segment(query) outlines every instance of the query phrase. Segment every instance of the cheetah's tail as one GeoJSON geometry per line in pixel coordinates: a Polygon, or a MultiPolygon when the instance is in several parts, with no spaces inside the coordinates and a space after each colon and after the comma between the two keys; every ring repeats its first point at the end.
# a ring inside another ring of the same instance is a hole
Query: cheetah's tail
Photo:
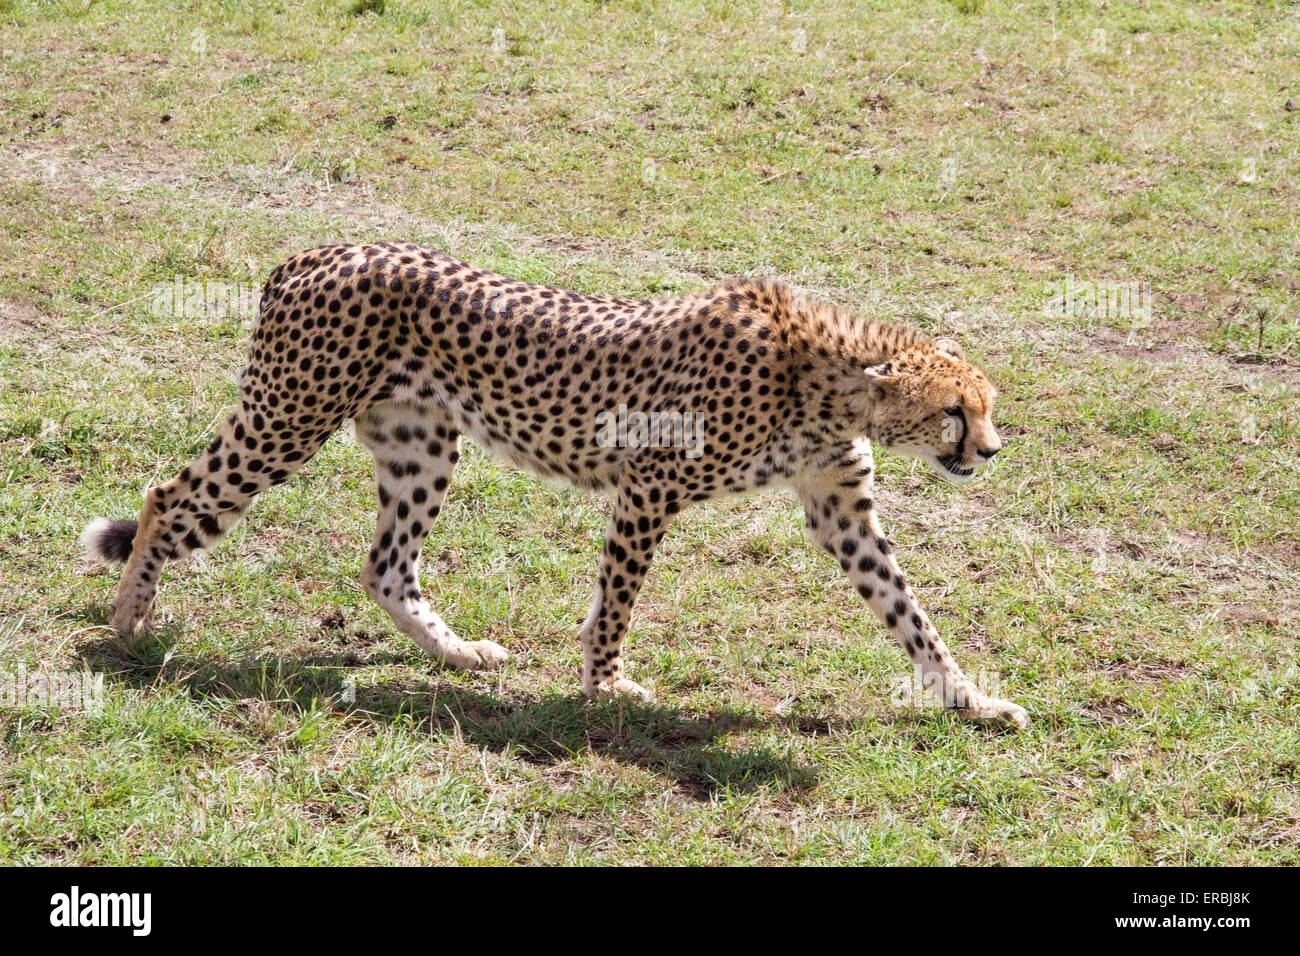
{"type": "Polygon", "coordinates": [[[138,521],[100,519],[93,520],[80,535],[79,542],[89,555],[107,563],[123,563],[127,561],[131,553],[138,525],[138,521]]]}

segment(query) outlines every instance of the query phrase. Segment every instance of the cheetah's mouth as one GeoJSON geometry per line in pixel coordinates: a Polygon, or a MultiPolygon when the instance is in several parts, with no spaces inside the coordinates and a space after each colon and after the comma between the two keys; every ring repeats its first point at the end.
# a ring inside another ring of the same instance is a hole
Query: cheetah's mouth
{"type": "Polygon", "coordinates": [[[957,455],[932,455],[928,457],[932,465],[939,474],[947,480],[954,483],[964,483],[970,480],[974,476],[975,468],[964,466],[957,455]]]}

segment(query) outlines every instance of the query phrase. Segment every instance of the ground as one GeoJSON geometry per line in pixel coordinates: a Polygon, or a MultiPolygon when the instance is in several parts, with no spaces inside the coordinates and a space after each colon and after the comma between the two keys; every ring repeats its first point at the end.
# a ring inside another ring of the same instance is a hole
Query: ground
{"type": "Polygon", "coordinates": [[[278,862],[1263,864],[1300,862],[1299,798],[1300,280],[1297,275],[1300,13],[1283,3],[762,3],[443,4],[439,3],[0,3],[0,668],[102,671],[103,715],[0,707],[0,860],[31,863],[278,862]],[[957,338],[999,385],[1006,449],[980,484],[950,488],[921,466],[881,453],[879,499],[905,569],[962,665],[1032,711],[1029,732],[1002,734],[897,703],[902,657],[839,571],[805,536],[793,497],[778,494],[688,511],[667,536],[632,625],[632,677],[657,689],[656,705],[585,705],[578,700],[579,642],[604,521],[600,499],[533,481],[470,449],[426,550],[425,592],[459,634],[502,642],[515,656],[496,674],[446,671],[397,633],[356,583],[376,510],[367,452],[341,434],[291,483],[263,495],[249,518],[204,561],[171,571],[160,596],[167,623],[155,637],[116,641],[104,626],[116,577],[81,560],[74,541],[91,517],[134,517],[145,484],[170,476],[203,445],[233,397],[249,324],[235,309],[177,318],[154,309],[159,282],[260,283],[274,263],[315,242],[412,239],[519,278],[635,297],[697,288],[734,274],[782,274],[808,294],[957,338]],[[1150,318],[1052,308],[1052,288],[1066,282],[1150,284],[1150,318]]]}

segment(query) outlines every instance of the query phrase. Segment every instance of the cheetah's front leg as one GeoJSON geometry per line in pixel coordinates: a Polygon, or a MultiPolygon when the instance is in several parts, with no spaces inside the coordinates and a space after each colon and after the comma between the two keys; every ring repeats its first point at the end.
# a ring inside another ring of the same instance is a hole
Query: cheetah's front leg
{"type": "Polygon", "coordinates": [[[1007,723],[1024,729],[1029,722],[1025,710],[1018,705],[985,694],[963,674],[902,575],[875,513],[871,479],[872,461],[869,451],[854,455],[808,477],[799,487],[807,524],[814,539],[839,561],[852,583],[908,655],[919,672],[923,687],[930,687],[941,695],[944,706],[967,718],[986,722],[1007,723]]]}
{"type": "Polygon", "coordinates": [[[631,611],[655,550],[679,505],[676,490],[662,491],[657,485],[640,483],[633,475],[625,475],[621,481],[600,558],[597,587],[589,613],[579,633],[584,653],[583,693],[591,699],[625,695],[648,701],[654,698],[649,691],[624,676],[624,659],[621,646],[627,632],[631,611]]]}

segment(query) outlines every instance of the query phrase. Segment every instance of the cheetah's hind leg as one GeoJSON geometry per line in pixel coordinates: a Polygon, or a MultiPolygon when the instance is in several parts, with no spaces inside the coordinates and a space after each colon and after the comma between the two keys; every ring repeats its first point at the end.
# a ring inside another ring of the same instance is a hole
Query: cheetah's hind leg
{"type": "Polygon", "coordinates": [[[126,562],[116,594],[111,624],[117,634],[126,635],[150,629],[154,600],[164,565],[201,548],[209,548],[231,530],[261,491],[284,481],[314,455],[334,428],[294,429],[292,447],[286,449],[285,437],[292,427],[241,412],[232,416],[218,431],[208,448],[171,480],[148,490],[137,522],[99,519],[86,528],[80,540],[92,556],[109,563],[126,562]]]}
{"type": "Polygon", "coordinates": [[[464,669],[495,669],[509,657],[505,647],[488,640],[469,642],[460,639],[423,598],[419,583],[419,564],[424,541],[443,506],[460,452],[460,437],[448,417],[437,407],[385,400],[356,417],[357,436],[374,455],[380,507],[375,536],[362,576],[363,586],[403,632],[413,637],[422,649],[450,665],[464,669]]]}

